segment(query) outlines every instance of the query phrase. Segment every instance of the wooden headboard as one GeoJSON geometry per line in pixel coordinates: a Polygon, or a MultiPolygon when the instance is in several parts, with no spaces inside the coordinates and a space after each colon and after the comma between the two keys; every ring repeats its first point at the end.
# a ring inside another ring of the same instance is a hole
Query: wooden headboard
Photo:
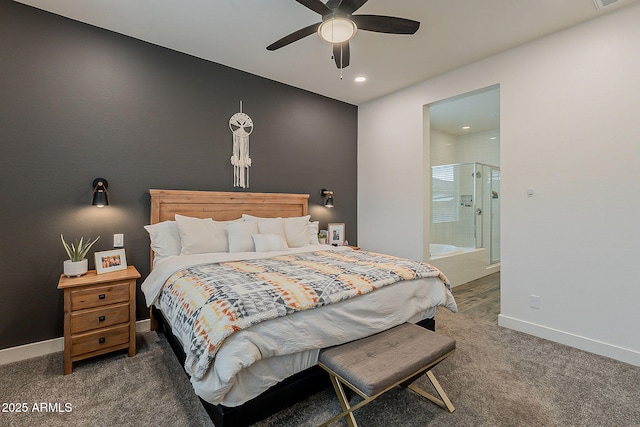
{"type": "MultiPolygon", "coordinates": [[[[261,217],[290,217],[307,215],[309,194],[256,193],[242,192],[226,192],[175,190],[164,190],[150,189],[151,203],[151,212],[150,223],[154,224],[163,221],[175,219],[175,214],[201,218],[210,218],[221,221],[237,219],[241,217],[243,213],[261,217]]],[[[153,252],[151,258],[151,266],[153,266],[153,252]]]]}
{"type": "Polygon", "coordinates": [[[263,217],[290,217],[307,215],[309,194],[301,194],[259,193],[237,192],[224,192],[177,190],[158,190],[153,189],[149,190],[151,198],[151,224],[168,220],[174,220],[176,214],[201,218],[211,218],[215,220],[231,220],[240,218],[243,213],[263,217]]]}

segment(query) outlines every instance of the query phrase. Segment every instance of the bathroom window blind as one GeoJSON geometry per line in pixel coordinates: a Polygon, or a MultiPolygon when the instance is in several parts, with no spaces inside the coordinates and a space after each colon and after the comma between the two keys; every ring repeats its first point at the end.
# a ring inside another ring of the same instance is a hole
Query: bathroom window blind
{"type": "Polygon", "coordinates": [[[432,223],[454,222],[458,221],[457,190],[453,165],[445,165],[443,166],[436,166],[432,167],[432,223]]]}

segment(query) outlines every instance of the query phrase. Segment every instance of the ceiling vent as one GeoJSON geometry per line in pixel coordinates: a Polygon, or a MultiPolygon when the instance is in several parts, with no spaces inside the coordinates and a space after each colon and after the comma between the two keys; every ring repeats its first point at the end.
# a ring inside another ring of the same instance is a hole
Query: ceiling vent
{"type": "Polygon", "coordinates": [[[598,10],[601,10],[605,8],[621,1],[622,0],[594,0],[595,5],[598,10]]]}

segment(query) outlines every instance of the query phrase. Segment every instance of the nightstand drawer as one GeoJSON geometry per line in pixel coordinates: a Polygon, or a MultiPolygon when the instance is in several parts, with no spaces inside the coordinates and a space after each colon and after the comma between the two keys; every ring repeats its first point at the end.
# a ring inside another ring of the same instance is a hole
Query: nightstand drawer
{"type": "Polygon", "coordinates": [[[103,308],[102,307],[84,310],[77,312],[71,313],[71,333],[74,334],[124,323],[128,323],[130,319],[130,310],[129,303],[123,303],[103,308]]]}
{"type": "Polygon", "coordinates": [[[75,335],[71,339],[72,343],[71,356],[75,356],[127,343],[129,342],[129,325],[125,323],[125,325],[113,327],[93,332],[75,335]]]}
{"type": "Polygon", "coordinates": [[[86,289],[75,290],[71,292],[71,310],[73,311],[112,304],[116,303],[129,301],[129,295],[130,289],[129,282],[121,282],[106,286],[94,287],[86,289]]]}

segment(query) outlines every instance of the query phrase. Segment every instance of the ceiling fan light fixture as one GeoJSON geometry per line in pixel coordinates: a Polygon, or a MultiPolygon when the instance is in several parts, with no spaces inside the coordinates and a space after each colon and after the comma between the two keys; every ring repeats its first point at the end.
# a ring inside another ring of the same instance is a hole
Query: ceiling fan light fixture
{"type": "Polygon", "coordinates": [[[357,30],[356,24],[350,19],[343,17],[332,17],[322,22],[318,28],[318,33],[321,38],[326,41],[333,44],[338,43],[343,43],[353,38],[357,30]]]}

